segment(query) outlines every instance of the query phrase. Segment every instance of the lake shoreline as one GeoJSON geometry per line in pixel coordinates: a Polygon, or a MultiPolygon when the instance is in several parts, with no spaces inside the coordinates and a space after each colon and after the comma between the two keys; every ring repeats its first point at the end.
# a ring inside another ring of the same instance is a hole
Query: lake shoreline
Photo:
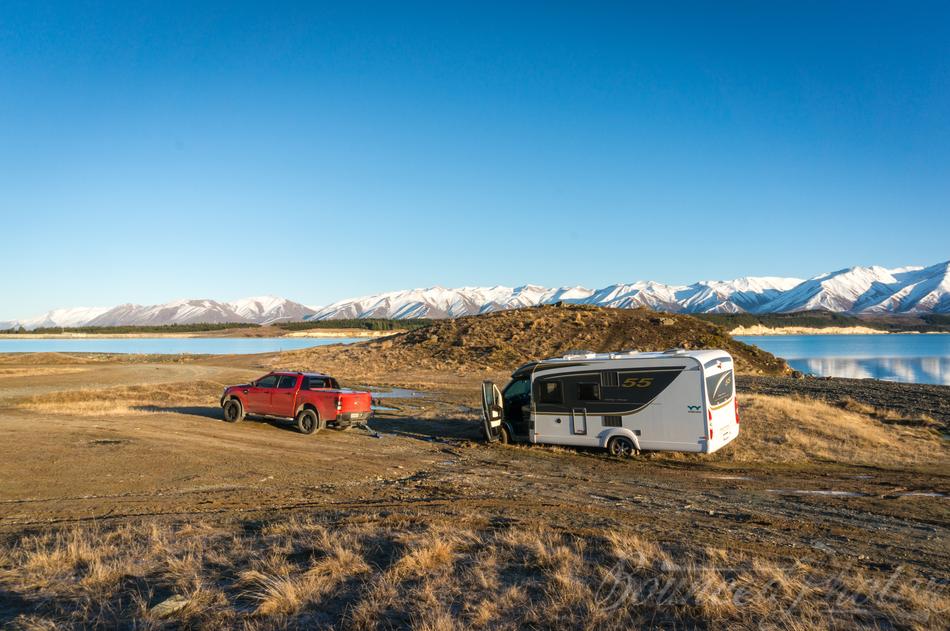
{"type": "Polygon", "coordinates": [[[904,331],[898,330],[890,331],[861,326],[835,327],[809,327],[803,326],[769,327],[761,325],[754,325],[750,326],[739,326],[730,330],[729,334],[734,337],[747,336],[788,336],[855,335],[946,335],[950,332],[940,331],[904,331]]]}
{"type": "Polygon", "coordinates": [[[253,335],[244,329],[187,332],[95,333],[80,333],[76,332],[54,333],[13,333],[0,335],[0,340],[39,340],[46,339],[59,340],[90,339],[94,340],[117,339],[145,339],[158,338],[179,339],[202,338],[245,338],[249,339],[314,338],[323,339],[346,338],[361,338],[372,339],[394,335],[405,331],[401,330],[382,331],[359,329],[318,329],[295,331],[286,331],[275,327],[273,330],[262,332],[255,328],[253,335]]]}

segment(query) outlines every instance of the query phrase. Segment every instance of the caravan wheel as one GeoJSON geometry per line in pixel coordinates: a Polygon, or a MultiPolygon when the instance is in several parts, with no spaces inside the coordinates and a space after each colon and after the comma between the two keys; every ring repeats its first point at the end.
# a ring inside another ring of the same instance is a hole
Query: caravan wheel
{"type": "Polygon", "coordinates": [[[503,424],[499,429],[499,442],[502,444],[509,444],[511,441],[510,435],[506,427],[503,424]]]}
{"type": "Polygon", "coordinates": [[[634,444],[627,438],[622,436],[618,436],[611,439],[608,443],[607,447],[610,454],[615,457],[626,458],[633,456],[636,451],[634,444]]]}

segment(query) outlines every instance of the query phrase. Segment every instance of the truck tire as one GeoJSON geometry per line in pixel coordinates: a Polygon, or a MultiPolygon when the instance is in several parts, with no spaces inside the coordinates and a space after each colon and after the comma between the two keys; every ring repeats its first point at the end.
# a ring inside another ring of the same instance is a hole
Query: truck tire
{"type": "Polygon", "coordinates": [[[607,448],[610,454],[613,456],[621,458],[627,458],[631,457],[636,453],[636,449],[633,443],[629,438],[622,436],[615,436],[608,441],[607,448]]]}
{"type": "Polygon", "coordinates": [[[315,411],[310,409],[304,409],[299,412],[295,420],[296,426],[299,431],[304,434],[312,434],[323,429],[324,424],[315,411]]]}
{"type": "Polygon", "coordinates": [[[222,407],[223,413],[223,419],[227,422],[233,423],[242,420],[245,416],[242,404],[238,399],[230,399],[224,403],[222,407]]]}

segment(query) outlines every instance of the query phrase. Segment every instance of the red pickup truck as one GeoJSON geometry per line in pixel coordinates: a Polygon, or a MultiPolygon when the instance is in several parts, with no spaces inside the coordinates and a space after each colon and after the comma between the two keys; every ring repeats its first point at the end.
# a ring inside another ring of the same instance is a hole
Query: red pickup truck
{"type": "Polygon", "coordinates": [[[254,415],[294,419],[298,430],[305,434],[311,434],[329,425],[344,429],[354,423],[366,420],[371,416],[371,393],[341,389],[335,379],[325,374],[293,372],[272,372],[251,383],[226,387],[221,399],[224,420],[231,422],[239,421],[247,415],[254,415]]]}

